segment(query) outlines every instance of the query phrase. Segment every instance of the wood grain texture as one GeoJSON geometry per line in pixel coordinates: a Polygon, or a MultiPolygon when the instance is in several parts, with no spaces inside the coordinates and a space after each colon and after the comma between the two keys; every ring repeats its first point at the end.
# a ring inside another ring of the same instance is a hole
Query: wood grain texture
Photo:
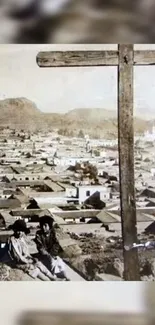
{"type": "Polygon", "coordinates": [[[38,53],[37,58],[37,64],[41,67],[67,67],[86,66],[102,66],[107,65],[105,66],[117,65],[118,61],[118,55],[117,51],[58,51],[56,52],[42,52],[38,53]]]}
{"type": "MultiPolygon", "coordinates": [[[[119,158],[120,191],[122,230],[123,246],[127,245],[127,246],[131,245],[135,242],[137,242],[136,213],[135,195],[134,180],[134,141],[133,118],[133,44],[126,45],[122,43],[119,47],[119,55],[118,78],[118,136],[119,158]]],[[[138,255],[137,250],[133,250],[127,251],[124,250],[124,279],[128,281],[136,281],[140,280],[139,273],[138,259],[138,255]]]]}
{"type": "Polygon", "coordinates": [[[135,51],[134,54],[134,65],[155,65],[155,51],[151,50],[153,51],[148,50],[146,51],[135,51]]]}
{"type": "MultiPolygon", "coordinates": [[[[51,51],[52,52],[48,51],[44,52],[39,52],[36,59],[37,63],[39,67],[75,67],[82,66],[80,67],[99,66],[117,66],[119,61],[118,56],[118,51],[51,51]]],[[[133,63],[135,65],[155,65],[155,51],[136,51],[134,52],[133,63]]]]}

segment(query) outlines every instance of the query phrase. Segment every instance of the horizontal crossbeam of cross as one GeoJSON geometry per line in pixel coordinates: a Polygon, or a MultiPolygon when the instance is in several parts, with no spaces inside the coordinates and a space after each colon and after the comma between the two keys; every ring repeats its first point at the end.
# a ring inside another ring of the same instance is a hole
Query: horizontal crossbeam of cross
{"type": "MultiPolygon", "coordinates": [[[[37,63],[39,67],[76,67],[103,66],[117,66],[119,63],[119,51],[102,51],[55,51],[39,52],[37,56],[37,63]]],[[[155,65],[155,51],[147,51],[134,51],[133,60],[133,65],[155,65]]],[[[123,58],[126,63],[128,59],[127,55],[123,58]]]]}

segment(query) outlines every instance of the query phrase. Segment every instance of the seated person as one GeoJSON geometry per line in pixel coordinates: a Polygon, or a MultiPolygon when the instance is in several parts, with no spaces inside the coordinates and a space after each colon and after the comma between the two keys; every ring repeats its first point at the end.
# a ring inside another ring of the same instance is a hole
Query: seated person
{"type": "Polygon", "coordinates": [[[24,220],[16,220],[13,225],[10,226],[9,229],[12,229],[14,232],[12,236],[9,239],[4,249],[4,253],[1,259],[0,260],[1,263],[7,264],[10,266],[15,267],[22,270],[27,273],[32,277],[34,278],[38,278],[44,281],[49,280],[55,280],[56,278],[57,277],[53,277],[52,273],[40,262],[36,259],[35,259],[30,255],[28,246],[26,242],[26,237],[30,232],[30,230],[28,229],[24,220]]]}
{"type": "Polygon", "coordinates": [[[35,241],[40,257],[41,260],[51,272],[53,276],[57,276],[59,278],[69,281],[65,271],[65,265],[63,261],[59,256],[62,252],[62,250],[56,237],[56,235],[53,223],[54,223],[54,221],[52,217],[46,215],[40,218],[40,229],[36,234],[35,241]]]}

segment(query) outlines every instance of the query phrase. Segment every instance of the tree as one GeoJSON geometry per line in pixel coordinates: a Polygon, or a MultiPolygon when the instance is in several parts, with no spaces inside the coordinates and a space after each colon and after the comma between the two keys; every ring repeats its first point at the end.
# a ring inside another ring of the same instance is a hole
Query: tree
{"type": "Polygon", "coordinates": [[[78,134],[79,139],[80,138],[84,138],[84,134],[83,130],[80,130],[78,134]]]}
{"type": "Polygon", "coordinates": [[[73,130],[70,130],[68,137],[69,136],[70,137],[74,137],[74,133],[73,130]]]}
{"type": "Polygon", "coordinates": [[[58,135],[66,136],[69,137],[73,137],[74,135],[74,131],[73,130],[69,130],[66,128],[60,128],[58,131],[58,135]]]}
{"type": "Polygon", "coordinates": [[[75,171],[81,170],[81,164],[77,162],[75,165],[75,171]]]}
{"type": "Polygon", "coordinates": [[[32,156],[30,152],[27,152],[26,154],[26,158],[31,158],[32,156]]]}
{"type": "Polygon", "coordinates": [[[64,135],[64,129],[59,129],[58,131],[58,135],[64,135]]]}
{"type": "Polygon", "coordinates": [[[90,178],[96,180],[96,179],[98,175],[98,171],[96,167],[97,166],[94,166],[90,164],[89,165],[89,170],[90,178]]]}
{"type": "Polygon", "coordinates": [[[69,131],[68,130],[67,128],[63,128],[58,130],[58,134],[64,136],[68,136],[69,131]]]}
{"type": "Polygon", "coordinates": [[[95,156],[98,156],[96,157],[100,156],[100,154],[99,150],[96,150],[96,148],[93,152],[95,156]]]}
{"type": "Polygon", "coordinates": [[[85,175],[88,175],[90,179],[92,179],[96,180],[96,179],[98,175],[98,171],[96,167],[96,166],[93,165],[88,162],[87,161],[84,165],[84,171],[83,171],[85,175]]]}

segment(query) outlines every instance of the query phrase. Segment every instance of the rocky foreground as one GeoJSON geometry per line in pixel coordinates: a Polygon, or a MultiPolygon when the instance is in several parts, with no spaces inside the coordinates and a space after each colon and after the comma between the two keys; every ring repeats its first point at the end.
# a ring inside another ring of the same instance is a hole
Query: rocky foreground
{"type": "MultiPolygon", "coordinates": [[[[79,270],[81,274],[85,276],[88,281],[96,280],[119,281],[123,280],[123,260],[122,241],[121,237],[116,237],[112,236],[108,238],[105,238],[93,235],[92,233],[88,234],[84,234],[78,235],[71,233],[71,237],[78,241],[79,245],[82,250],[82,256],[79,258],[71,262],[74,267],[79,270]],[[102,277],[99,277],[101,273],[102,277]]],[[[140,275],[142,281],[155,281],[155,250],[141,251],[139,249],[139,255],[140,275]]],[[[142,234],[137,237],[140,242],[145,242],[148,240],[154,240],[154,236],[152,235],[147,236],[147,235],[142,234]]]]}

